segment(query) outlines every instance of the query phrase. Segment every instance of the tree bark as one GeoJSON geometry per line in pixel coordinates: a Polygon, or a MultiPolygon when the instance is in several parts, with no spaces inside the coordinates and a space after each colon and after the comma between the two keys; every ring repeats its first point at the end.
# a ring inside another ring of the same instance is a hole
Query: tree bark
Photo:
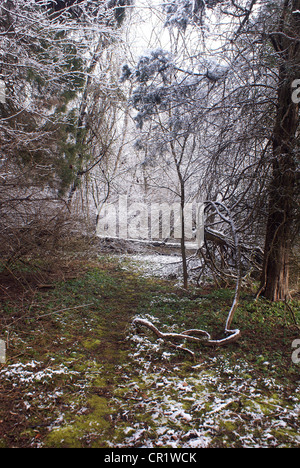
{"type": "Polygon", "coordinates": [[[182,257],[183,275],[183,285],[184,289],[188,289],[188,277],[187,258],[186,254],[185,235],[185,210],[184,212],[185,204],[185,195],[184,184],[181,180],[181,253],[182,257]]]}
{"type": "Polygon", "coordinates": [[[185,238],[185,181],[183,176],[181,172],[181,165],[184,154],[185,148],[187,142],[187,138],[185,138],[181,151],[181,154],[179,160],[177,158],[176,152],[173,141],[170,142],[171,149],[175,164],[179,182],[180,186],[180,195],[181,217],[181,240],[180,240],[182,260],[183,276],[183,285],[184,289],[188,289],[188,275],[187,260],[185,238]]]}
{"type": "Polygon", "coordinates": [[[296,12],[300,9],[300,0],[286,0],[284,4],[278,32],[272,35],[272,44],[280,59],[279,80],[277,101],[276,120],[273,133],[273,159],[272,172],[269,193],[269,203],[265,242],[264,259],[261,286],[262,294],[271,301],[283,300],[289,297],[289,260],[291,251],[297,193],[296,185],[297,147],[297,133],[299,126],[299,105],[292,101],[292,81],[300,77],[300,14],[296,12]]]}

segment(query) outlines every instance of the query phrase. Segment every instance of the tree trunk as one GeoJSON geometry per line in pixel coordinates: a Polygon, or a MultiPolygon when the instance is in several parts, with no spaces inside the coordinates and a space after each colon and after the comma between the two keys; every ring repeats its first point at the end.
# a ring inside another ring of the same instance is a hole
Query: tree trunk
{"type": "Polygon", "coordinates": [[[185,235],[185,186],[184,181],[181,175],[180,170],[178,170],[178,174],[180,182],[180,198],[181,204],[180,202],[181,208],[181,241],[180,239],[181,249],[182,262],[183,272],[183,285],[184,289],[188,289],[188,277],[187,258],[186,254],[185,235]]]}
{"type": "Polygon", "coordinates": [[[188,278],[187,259],[186,255],[185,236],[185,224],[184,205],[184,201],[181,205],[181,211],[182,215],[181,222],[181,253],[182,257],[183,275],[183,287],[188,290],[188,278]]]}
{"type": "Polygon", "coordinates": [[[289,295],[289,260],[291,248],[291,236],[293,220],[292,207],[293,175],[289,173],[288,165],[289,161],[280,161],[273,170],[273,177],[269,205],[269,211],[266,234],[264,256],[263,272],[262,283],[263,293],[265,297],[272,301],[285,300],[289,295]]]}
{"type": "Polygon", "coordinates": [[[187,261],[185,239],[185,181],[182,175],[181,170],[181,165],[187,139],[186,137],[181,150],[181,155],[178,161],[175,148],[173,140],[170,143],[170,145],[175,164],[179,182],[180,186],[180,194],[181,216],[181,239],[180,243],[181,247],[182,265],[183,271],[183,287],[188,290],[188,274],[187,261]]]}
{"type": "Polygon", "coordinates": [[[300,0],[286,0],[281,19],[279,32],[272,35],[272,42],[275,50],[280,56],[281,63],[279,73],[279,81],[276,120],[273,135],[273,160],[272,175],[269,192],[269,205],[265,243],[264,260],[261,286],[262,294],[271,301],[285,300],[289,295],[289,261],[292,243],[291,243],[294,222],[295,206],[297,195],[296,183],[297,135],[299,124],[299,105],[292,101],[292,84],[293,80],[300,77],[300,49],[299,45],[300,25],[299,13],[291,13],[300,10],[300,0]]]}

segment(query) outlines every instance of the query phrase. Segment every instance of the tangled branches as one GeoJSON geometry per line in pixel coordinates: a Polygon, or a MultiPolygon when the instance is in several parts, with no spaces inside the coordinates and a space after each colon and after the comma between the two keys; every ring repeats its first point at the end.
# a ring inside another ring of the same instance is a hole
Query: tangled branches
{"type": "Polygon", "coordinates": [[[213,339],[208,331],[197,329],[192,329],[186,330],[180,333],[163,333],[151,322],[145,319],[137,317],[133,321],[133,326],[138,327],[145,327],[152,331],[158,338],[168,342],[169,345],[177,349],[180,349],[190,354],[194,359],[195,353],[181,344],[177,345],[172,342],[184,341],[194,343],[203,343],[209,346],[223,346],[236,341],[240,338],[241,334],[240,329],[231,329],[231,325],[234,317],[234,314],[238,306],[241,286],[241,258],[239,241],[235,225],[227,207],[223,204],[219,202],[208,201],[206,204],[206,209],[213,209],[215,214],[219,216],[224,224],[230,226],[231,235],[233,240],[232,245],[235,252],[236,282],[234,298],[229,312],[227,318],[224,331],[224,338],[218,339],[213,339]]]}

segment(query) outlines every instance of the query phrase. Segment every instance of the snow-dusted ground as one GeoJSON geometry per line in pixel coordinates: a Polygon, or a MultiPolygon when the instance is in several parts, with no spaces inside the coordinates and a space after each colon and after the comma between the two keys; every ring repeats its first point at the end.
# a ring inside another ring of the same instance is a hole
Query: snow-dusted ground
{"type": "MultiPolygon", "coordinates": [[[[221,355],[211,358],[206,358],[204,362],[192,366],[184,373],[182,367],[162,367],[151,362],[151,355],[155,360],[160,350],[160,342],[153,344],[145,337],[133,335],[131,339],[136,343],[136,349],[130,357],[137,363],[138,375],[133,382],[123,382],[127,388],[126,399],[117,401],[121,413],[128,411],[127,397],[132,403],[130,414],[132,415],[130,423],[124,426],[124,440],[116,446],[123,447],[139,446],[146,447],[166,447],[203,448],[211,446],[245,447],[300,446],[299,422],[300,412],[300,385],[292,394],[288,394],[285,387],[271,377],[254,378],[253,368],[245,361],[240,361],[234,366],[221,355]]],[[[160,356],[168,362],[170,354],[162,348],[160,356]]],[[[269,363],[263,363],[266,368],[269,363]]]]}
{"type": "MultiPolygon", "coordinates": [[[[127,363],[116,367],[114,391],[109,402],[114,431],[109,428],[107,433],[97,421],[97,413],[86,430],[90,432],[79,434],[87,438],[101,439],[103,444],[114,448],[146,447],[200,448],[213,447],[241,447],[245,448],[270,447],[300,447],[300,384],[291,394],[284,385],[268,375],[256,378],[250,364],[240,359],[233,367],[224,356],[206,357],[205,361],[184,367],[181,363],[174,367],[167,365],[171,354],[165,350],[160,342],[152,343],[148,338],[134,335],[129,338],[135,345],[127,363]]],[[[82,422],[84,415],[90,411],[85,404],[84,394],[91,389],[91,377],[95,378],[100,369],[94,364],[95,368],[87,369],[84,376],[80,373],[61,365],[43,368],[43,363],[32,361],[25,364],[14,364],[8,366],[0,372],[0,380],[12,382],[14,387],[22,388],[23,398],[21,404],[23,413],[29,415],[32,408],[35,414],[56,408],[56,418],[53,413],[47,430],[64,434],[65,427],[77,438],[76,420],[82,422]],[[51,392],[47,390],[49,382],[63,374],[65,383],[76,387],[76,403],[69,402],[69,407],[73,412],[71,425],[68,417],[59,409],[66,390],[64,386],[59,386],[51,392]],[[79,395],[83,403],[78,406],[79,395]]],[[[32,438],[32,447],[43,447],[43,443],[32,438]]],[[[16,406],[15,411],[22,409],[16,406]]]]}
{"type": "Polygon", "coordinates": [[[133,255],[131,258],[136,265],[140,272],[145,276],[170,277],[181,277],[182,273],[182,261],[180,255],[133,255]]]}
{"type": "MultiPolygon", "coordinates": [[[[300,447],[300,381],[289,380],[288,371],[286,377],[280,381],[275,367],[265,360],[261,361],[260,368],[241,358],[234,362],[234,351],[217,350],[212,353],[199,354],[195,363],[174,359],[173,350],[159,340],[152,341],[147,335],[137,335],[133,328],[128,332],[128,347],[121,358],[112,348],[107,363],[102,354],[92,353],[89,361],[84,360],[77,342],[63,355],[63,364],[48,356],[46,361],[33,360],[3,366],[0,371],[0,386],[7,387],[8,394],[14,392],[17,397],[11,410],[24,421],[28,420],[33,428],[31,447],[47,447],[47,434],[55,436],[56,444],[60,445],[77,443],[92,446],[94,440],[99,446],[122,447],[180,447],[189,448],[220,447],[300,447]],[[40,432],[40,422],[47,433],[41,441],[37,436],[40,432]],[[92,408],[91,397],[98,399],[99,409],[92,408]]],[[[180,257],[175,255],[137,255],[132,257],[119,256],[122,267],[131,271],[136,269],[146,275],[160,275],[165,277],[180,271],[180,257]]],[[[184,308],[185,297],[180,299],[172,294],[161,295],[158,290],[152,301],[172,303],[181,301],[184,308]]],[[[95,316],[80,317],[80,327],[86,326],[93,332],[95,327],[95,316]]],[[[159,321],[158,317],[148,314],[143,310],[144,317],[154,323],[159,321]]],[[[55,316],[61,326],[65,318],[55,316]]],[[[99,343],[104,329],[100,326],[99,343]]],[[[116,347],[122,347],[119,336],[116,347]]]]}
{"type": "MultiPolygon", "coordinates": [[[[150,254],[138,254],[130,256],[130,263],[128,267],[131,271],[133,267],[142,275],[146,277],[154,276],[162,278],[182,280],[182,260],[180,254],[172,255],[150,254]]],[[[199,259],[191,256],[188,259],[189,269],[199,265],[199,259]]],[[[124,262],[128,256],[122,254],[119,259],[122,261],[122,267],[126,269],[126,265],[124,262]]]]}

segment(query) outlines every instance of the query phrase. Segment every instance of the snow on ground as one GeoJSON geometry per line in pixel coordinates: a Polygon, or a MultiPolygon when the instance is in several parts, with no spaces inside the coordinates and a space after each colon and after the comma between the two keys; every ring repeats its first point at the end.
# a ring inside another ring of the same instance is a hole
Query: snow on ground
{"type": "MultiPolygon", "coordinates": [[[[72,444],[77,436],[79,445],[82,439],[86,444],[95,440],[101,447],[181,447],[185,448],[226,447],[300,447],[300,381],[296,383],[287,379],[277,380],[275,369],[266,361],[262,362],[260,372],[247,361],[247,356],[234,363],[233,354],[228,358],[223,350],[213,355],[206,353],[196,363],[178,361],[174,365],[174,352],[160,340],[151,341],[146,335],[137,335],[133,328],[128,335],[129,348],[123,361],[97,359],[97,353],[92,360],[86,362],[75,347],[72,353],[64,358],[63,364],[48,357],[46,362],[31,360],[26,363],[9,364],[0,371],[0,383],[19,395],[13,410],[24,418],[37,418],[37,424],[46,423],[47,431],[52,431],[63,438],[68,431],[72,444]],[[95,397],[100,407],[92,413],[95,397]],[[92,400],[94,388],[98,392],[92,400]]],[[[126,264],[127,257],[119,257],[123,268],[141,268],[148,274],[169,274],[180,267],[180,256],[136,255],[126,264]]],[[[171,295],[160,297],[158,292],[153,301],[179,301],[171,295]]],[[[48,442],[39,441],[32,435],[32,447],[42,446],[48,442]]],[[[143,316],[155,324],[159,319],[147,314],[143,316]]]]}
{"type": "MultiPolygon", "coordinates": [[[[181,367],[168,368],[167,366],[155,365],[151,359],[158,355],[160,343],[152,343],[145,337],[133,335],[132,339],[137,347],[131,356],[139,370],[134,382],[124,385],[126,400],[118,400],[120,412],[128,410],[128,398],[132,403],[130,423],[124,427],[124,440],[116,447],[164,447],[203,448],[211,446],[246,447],[300,446],[299,426],[300,406],[299,392],[288,395],[284,386],[269,377],[253,378],[253,368],[245,361],[239,361],[234,367],[221,355],[208,359],[204,362],[190,367],[184,376],[181,367]]],[[[168,361],[169,353],[162,351],[161,358],[168,361]]]]}
{"type": "MultiPolygon", "coordinates": [[[[155,276],[156,277],[182,280],[182,260],[179,254],[175,255],[147,254],[130,255],[130,264],[128,268],[132,271],[133,266],[141,275],[147,277],[155,276]]],[[[190,267],[199,266],[199,259],[191,256],[188,261],[190,267]]],[[[128,257],[125,255],[121,255],[120,258],[123,268],[126,268],[124,261],[128,257]]]]}
{"type": "Polygon", "coordinates": [[[182,263],[180,255],[153,255],[133,255],[132,258],[133,261],[140,264],[139,268],[144,275],[147,276],[169,277],[171,276],[176,277],[181,276],[182,267],[182,263]]]}
{"type": "MultiPolygon", "coordinates": [[[[93,431],[93,437],[110,447],[174,447],[188,448],[223,447],[300,447],[300,386],[293,391],[283,383],[275,380],[269,372],[258,376],[249,363],[240,359],[234,366],[222,353],[213,357],[205,356],[205,360],[194,364],[183,362],[170,366],[171,353],[159,339],[153,342],[145,336],[136,335],[133,330],[128,339],[133,346],[126,362],[113,366],[110,382],[112,392],[109,400],[110,420],[113,425],[113,431],[109,426],[107,434],[101,425],[86,426],[86,430],[93,431]]],[[[93,379],[101,375],[101,368],[96,364],[82,372],[72,370],[72,361],[65,365],[52,363],[45,367],[43,363],[32,360],[25,364],[19,363],[6,366],[0,373],[0,381],[10,381],[14,388],[22,389],[22,402],[18,403],[24,413],[49,411],[49,430],[73,430],[66,412],[71,410],[75,436],[76,419],[82,424],[84,415],[90,411],[85,402],[85,392],[90,392],[93,379]],[[70,401],[62,410],[61,404],[70,385],[76,390],[74,402],[70,401]],[[48,384],[58,382],[50,389],[48,384]]],[[[88,433],[79,432],[80,437],[90,437],[88,433]]],[[[38,443],[33,439],[33,447],[38,443]]]]}
{"type": "Polygon", "coordinates": [[[25,364],[21,363],[13,364],[7,367],[7,368],[0,372],[0,376],[12,382],[13,387],[18,386],[21,384],[26,385],[34,383],[46,383],[54,378],[54,376],[65,374],[75,375],[78,373],[70,370],[65,366],[61,364],[56,368],[52,368],[48,367],[43,369],[39,369],[43,364],[34,360],[33,360],[25,364]]]}

